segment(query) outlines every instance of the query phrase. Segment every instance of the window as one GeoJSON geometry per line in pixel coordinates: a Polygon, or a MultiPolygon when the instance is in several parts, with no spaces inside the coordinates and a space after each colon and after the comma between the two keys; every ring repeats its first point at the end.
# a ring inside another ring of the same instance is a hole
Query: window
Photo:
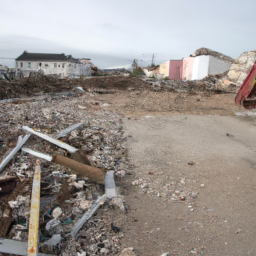
{"type": "Polygon", "coordinates": [[[28,68],[31,68],[31,63],[29,61],[28,66],[28,68]]]}
{"type": "Polygon", "coordinates": [[[58,68],[60,68],[60,64],[59,63],[58,68]]]}
{"type": "Polygon", "coordinates": [[[54,68],[57,68],[57,63],[54,63],[54,68]]]}
{"type": "Polygon", "coordinates": [[[41,67],[42,63],[39,63],[39,67],[41,67]]]}
{"type": "Polygon", "coordinates": [[[76,64],[74,64],[75,69],[76,68],[76,64]]]}
{"type": "Polygon", "coordinates": [[[45,65],[46,69],[48,66],[47,62],[45,65]]]}
{"type": "Polygon", "coordinates": [[[20,67],[23,67],[23,62],[21,62],[20,65],[20,67]]]}
{"type": "Polygon", "coordinates": [[[62,67],[63,68],[65,68],[65,64],[63,62],[62,67]]]}

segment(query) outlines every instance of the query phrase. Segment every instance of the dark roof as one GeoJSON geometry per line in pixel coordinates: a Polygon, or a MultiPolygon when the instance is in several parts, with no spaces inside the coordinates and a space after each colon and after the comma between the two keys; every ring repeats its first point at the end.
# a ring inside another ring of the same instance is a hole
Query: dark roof
{"type": "Polygon", "coordinates": [[[41,53],[30,53],[26,51],[25,51],[15,60],[33,61],[53,61],[68,61],[77,62],[78,60],[79,59],[75,59],[70,55],[65,55],[64,53],[60,54],[41,53]]]}
{"type": "Polygon", "coordinates": [[[151,71],[155,69],[159,68],[159,65],[156,66],[147,68],[149,72],[150,71],[151,71]]]}

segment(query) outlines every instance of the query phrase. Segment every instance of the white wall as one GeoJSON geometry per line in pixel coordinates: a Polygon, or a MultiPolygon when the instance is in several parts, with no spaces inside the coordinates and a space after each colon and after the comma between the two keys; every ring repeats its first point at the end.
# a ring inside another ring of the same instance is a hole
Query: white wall
{"type": "Polygon", "coordinates": [[[208,75],[209,65],[209,57],[211,56],[201,55],[203,56],[198,56],[194,58],[194,60],[192,72],[192,80],[198,80],[202,79],[208,75]]]}
{"type": "Polygon", "coordinates": [[[232,64],[233,63],[222,60],[216,58],[212,56],[208,56],[210,57],[209,62],[209,69],[208,74],[212,74],[211,75],[222,73],[229,70],[231,68],[232,64]]]}
{"type": "Polygon", "coordinates": [[[88,63],[84,65],[85,64],[66,62],[57,62],[51,61],[47,62],[33,61],[16,61],[16,75],[18,70],[18,69],[23,72],[24,77],[27,77],[31,71],[37,71],[41,68],[45,72],[43,73],[47,75],[50,74],[60,74],[62,78],[63,77],[70,76],[81,76],[79,75],[87,76],[91,76],[91,64],[88,63]],[[21,63],[23,63],[23,67],[21,67],[21,63]],[[29,68],[29,63],[31,63],[31,65],[29,68]],[[39,63],[41,63],[41,67],[40,68],[39,63]],[[55,67],[56,65],[57,63],[57,67],[55,67]]]}
{"type": "Polygon", "coordinates": [[[66,76],[66,68],[67,64],[66,62],[51,62],[29,61],[16,61],[16,71],[17,73],[17,69],[21,70],[25,78],[26,77],[30,75],[28,74],[32,71],[38,71],[40,68],[43,69],[45,75],[46,74],[61,74],[62,77],[66,76]],[[55,69],[55,63],[57,64],[57,67],[55,69]],[[21,67],[21,63],[23,63],[23,67],[21,67]],[[39,63],[41,63],[41,68],[40,66],[39,63]],[[29,63],[31,64],[29,68],[29,63]],[[63,67],[62,65],[64,65],[64,69],[63,67]]]}

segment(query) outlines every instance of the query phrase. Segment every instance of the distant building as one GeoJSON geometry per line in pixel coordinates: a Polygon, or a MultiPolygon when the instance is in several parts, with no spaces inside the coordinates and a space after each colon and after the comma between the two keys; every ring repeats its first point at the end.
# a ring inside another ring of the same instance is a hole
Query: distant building
{"type": "Polygon", "coordinates": [[[209,75],[213,75],[225,72],[229,70],[232,65],[232,62],[225,60],[220,59],[213,56],[207,55],[200,55],[202,56],[191,57],[185,58],[181,60],[171,60],[160,64],[160,68],[159,72],[165,76],[163,77],[167,77],[172,80],[200,80],[209,75]]]}
{"type": "Polygon", "coordinates": [[[160,63],[160,67],[159,71],[161,75],[162,73],[164,76],[165,77],[169,77],[169,66],[170,68],[169,64],[170,66],[170,61],[167,61],[165,62],[161,64],[160,63]]]}
{"type": "Polygon", "coordinates": [[[183,60],[170,60],[169,63],[169,79],[174,80],[181,80],[182,76],[183,66],[183,60]]]}
{"type": "Polygon", "coordinates": [[[154,77],[154,76],[159,74],[160,72],[160,67],[158,64],[157,66],[149,67],[143,69],[143,70],[147,77],[154,77]]]}
{"type": "Polygon", "coordinates": [[[229,70],[235,60],[228,56],[215,51],[213,51],[207,48],[199,48],[194,54],[190,55],[190,57],[179,60],[171,60],[161,63],[159,73],[172,80],[200,80],[209,75],[213,75],[225,72],[229,70]]]}
{"type": "Polygon", "coordinates": [[[72,55],[65,55],[64,53],[60,54],[38,53],[31,53],[24,51],[16,60],[16,65],[15,70],[17,75],[18,72],[22,72],[24,77],[29,76],[30,72],[43,71],[45,75],[52,74],[57,74],[62,76],[60,77],[79,76],[91,76],[91,68],[90,59],[77,59],[72,57],[72,55]]]}

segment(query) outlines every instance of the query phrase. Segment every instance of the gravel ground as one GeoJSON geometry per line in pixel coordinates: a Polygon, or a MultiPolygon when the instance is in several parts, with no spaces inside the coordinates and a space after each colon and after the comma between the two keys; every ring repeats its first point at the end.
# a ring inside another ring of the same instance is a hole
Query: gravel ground
{"type": "Polygon", "coordinates": [[[126,133],[128,137],[128,148],[131,162],[134,166],[134,176],[127,177],[123,185],[128,210],[127,219],[123,224],[123,230],[126,230],[123,243],[134,247],[137,255],[160,255],[165,252],[175,255],[203,254],[208,255],[256,255],[256,248],[254,240],[256,233],[256,225],[253,219],[256,208],[254,198],[256,177],[255,144],[256,131],[254,121],[243,117],[211,116],[168,116],[143,116],[125,121],[126,133]],[[142,184],[136,181],[142,179],[142,184]]]}

